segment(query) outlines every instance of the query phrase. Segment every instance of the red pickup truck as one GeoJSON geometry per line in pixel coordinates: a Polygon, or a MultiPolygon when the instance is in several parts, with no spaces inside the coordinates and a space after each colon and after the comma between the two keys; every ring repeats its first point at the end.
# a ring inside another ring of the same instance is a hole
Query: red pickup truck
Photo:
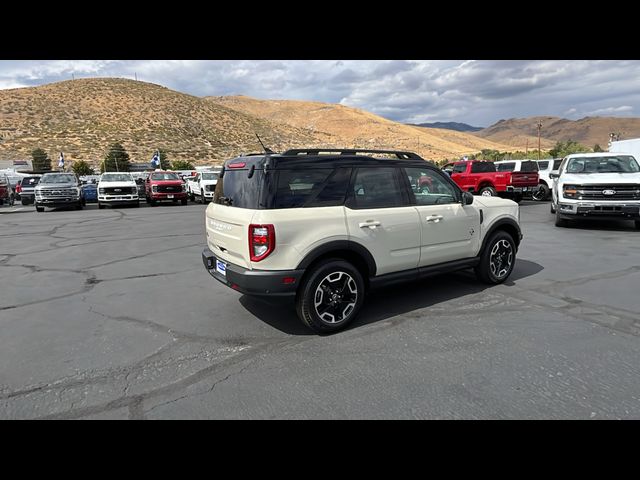
{"type": "Polygon", "coordinates": [[[186,205],[188,199],[185,184],[176,171],[154,171],[149,174],[145,181],[145,192],[146,200],[151,206],[155,206],[158,201],[170,201],[176,203],[179,199],[183,205],[186,205]]]}
{"type": "Polygon", "coordinates": [[[446,165],[441,168],[449,173],[452,179],[462,190],[484,196],[499,196],[509,198],[517,202],[521,201],[525,192],[533,191],[538,188],[538,172],[512,172],[504,171],[498,172],[494,163],[487,161],[473,161],[457,161],[446,165]]]}

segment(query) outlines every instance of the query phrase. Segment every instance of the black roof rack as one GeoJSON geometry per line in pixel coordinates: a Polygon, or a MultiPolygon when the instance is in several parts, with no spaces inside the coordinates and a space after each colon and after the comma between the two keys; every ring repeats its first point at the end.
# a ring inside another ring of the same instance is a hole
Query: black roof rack
{"type": "Polygon", "coordinates": [[[285,156],[310,155],[319,155],[322,153],[330,153],[342,155],[355,155],[358,153],[386,154],[394,155],[399,159],[408,159],[425,160],[417,154],[412,152],[389,150],[363,149],[341,149],[319,148],[313,148],[311,149],[293,149],[285,151],[282,155],[285,156]]]}

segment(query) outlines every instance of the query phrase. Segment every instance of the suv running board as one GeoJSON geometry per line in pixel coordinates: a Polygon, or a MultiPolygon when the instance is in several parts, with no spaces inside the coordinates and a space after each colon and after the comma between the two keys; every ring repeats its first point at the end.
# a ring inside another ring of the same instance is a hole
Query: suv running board
{"type": "Polygon", "coordinates": [[[464,269],[475,267],[480,261],[479,257],[474,257],[423,267],[397,272],[390,273],[383,275],[370,278],[369,283],[371,288],[377,288],[389,285],[413,281],[432,276],[464,269]]]}

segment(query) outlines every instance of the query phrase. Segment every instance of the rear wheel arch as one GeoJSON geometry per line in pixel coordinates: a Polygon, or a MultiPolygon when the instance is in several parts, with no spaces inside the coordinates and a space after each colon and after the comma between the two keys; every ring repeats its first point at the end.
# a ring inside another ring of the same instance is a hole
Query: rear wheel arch
{"type": "Polygon", "coordinates": [[[346,240],[340,240],[338,241],[332,241],[317,247],[307,254],[304,258],[298,265],[296,269],[300,270],[305,269],[310,269],[322,261],[336,258],[345,260],[354,265],[361,273],[367,284],[369,278],[375,276],[377,268],[374,257],[365,247],[357,243],[346,240]]]}

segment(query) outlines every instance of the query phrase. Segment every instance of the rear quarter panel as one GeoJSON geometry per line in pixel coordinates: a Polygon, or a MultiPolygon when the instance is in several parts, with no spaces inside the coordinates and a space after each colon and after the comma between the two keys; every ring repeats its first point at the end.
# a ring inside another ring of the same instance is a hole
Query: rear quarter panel
{"type": "Polygon", "coordinates": [[[276,245],[275,250],[265,259],[259,262],[252,262],[252,268],[270,270],[288,270],[295,269],[305,256],[321,245],[334,240],[348,240],[348,236],[343,205],[333,207],[323,207],[301,208],[266,210],[256,210],[252,220],[252,224],[271,224],[275,225],[276,245]]]}

